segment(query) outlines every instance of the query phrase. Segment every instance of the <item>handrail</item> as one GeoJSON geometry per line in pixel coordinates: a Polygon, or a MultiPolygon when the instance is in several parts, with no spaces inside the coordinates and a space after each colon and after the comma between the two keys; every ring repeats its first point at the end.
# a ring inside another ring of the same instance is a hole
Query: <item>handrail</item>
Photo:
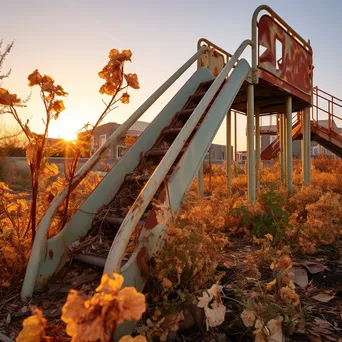
{"type": "MultiPolygon", "coordinates": [[[[204,46],[199,50],[149,97],[105,142],[94,154],[77,172],[74,178],[71,186],[71,190],[74,190],[77,186],[99,161],[101,157],[111,146],[119,141],[133,124],[137,121],[156,100],[199,58],[202,53],[210,49],[208,46],[204,46]]],[[[22,298],[25,298],[30,295],[29,292],[32,293],[31,284],[35,284],[37,278],[41,255],[44,255],[45,244],[47,239],[47,234],[51,224],[53,217],[61,204],[64,202],[68,192],[68,187],[64,187],[53,200],[46,212],[40,221],[38,227],[27,268],[31,272],[26,272],[24,282],[22,288],[22,298]]]]}
{"type": "Polygon", "coordinates": [[[109,252],[105,266],[104,272],[110,274],[114,271],[119,273],[123,256],[132,234],[138,222],[158,189],[162,183],[177,157],[200,119],[224,81],[247,46],[253,44],[251,40],[245,40],[239,47],[215,80],[197,106],[170,147],[142,190],[127,214],[119,229],[109,252]]]}
{"type": "Polygon", "coordinates": [[[252,67],[254,70],[257,66],[258,53],[257,34],[257,22],[259,13],[263,10],[268,11],[273,19],[275,18],[284,28],[288,30],[290,34],[296,39],[303,44],[303,47],[307,49],[312,55],[312,49],[309,43],[303,38],[290,26],[275,12],[267,5],[261,5],[256,8],[253,14],[251,23],[252,35],[252,40],[254,44],[254,48],[252,50],[252,67]]]}
{"type": "Polygon", "coordinates": [[[330,132],[334,132],[337,134],[341,135],[341,133],[335,130],[335,126],[333,126],[338,124],[337,123],[342,121],[341,116],[334,114],[334,108],[342,108],[342,100],[318,88],[316,85],[313,89],[313,100],[311,113],[311,117],[315,126],[320,126],[326,129],[330,132]],[[325,118],[327,115],[328,127],[322,126],[324,125],[319,124],[319,119],[320,113],[324,113],[325,118]],[[327,110],[321,107],[322,102],[327,105],[327,110]],[[340,119],[341,121],[336,121],[340,119]]]}
{"type": "Polygon", "coordinates": [[[341,108],[342,108],[342,104],[340,104],[336,102],[334,102],[334,99],[329,99],[323,96],[316,93],[312,93],[319,98],[324,100],[333,105],[335,105],[341,108]]]}
{"type": "Polygon", "coordinates": [[[342,99],[339,98],[324,91],[321,89],[317,87],[319,86],[317,86],[313,87],[313,89],[314,93],[316,90],[316,94],[318,94],[318,91],[323,93],[329,96],[333,99],[337,99],[338,101],[342,102],[342,99]]]}

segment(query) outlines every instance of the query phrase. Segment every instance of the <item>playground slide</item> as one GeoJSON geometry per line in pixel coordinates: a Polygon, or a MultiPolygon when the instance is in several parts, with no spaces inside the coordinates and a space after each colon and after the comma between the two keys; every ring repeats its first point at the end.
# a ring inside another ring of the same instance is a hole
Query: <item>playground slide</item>
{"type": "MultiPolygon", "coordinates": [[[[132,285],[141,291],[148,275],[148,263],[151,257],[161,249],[166,236],[166,222],[179,210],[183,197],[195,177],[213,139],[241,86],[250,74],[250,65],[244,60],[237,59],[250,43],[247,39],[240,46],[216,79],[208,69],[201,68],[195,72],[90,195],[59,234],[47,240],[45,231],[49,228],[45,223],[39,228],[40,238],[35,240],[28,265],[22,290],[22,300],[32,296],[34,288],[39,288],[60,271],[70,258],[70,245],[90,232],[99,231],[98,221],[103,233],[103,226],[107,226],[106,245],[111,245],[107,258],[99,258],[96,254],[73,256],[74,260],[104,267],[105,273],[121,272],[125,279],[125,285],[132,285]],[[127,246],[132,250],[132,235],[139,240],[134,243],[133,252],[128,253],[127,246]],[[166,216],[166,220],[159,219],[161,213],[166,216]]],[[[95,160],[89,160],[89,168],[93,167],[95,160]]],[[[188,66],[200,51],[184,65],[188,66]]],[[[111,148],[108,140],[105,149],[111,148]]],[[[54,210],[51,203],[50,217],[54,210]]],[[[99,154],[105,151],[104,147],[100,149],[99,154]]],[[[179,75],[182,67],[174,75],[179,75]]],[[[50,222],[48,216],[44,222],[50,222]]],[[[176,79],[173,75],[170,79],[176,79]]]]}
{"type": "Polygon", "coordinates": [[[139,163],[141,154],[150,150],[155,143],[161,132],[164,128],[170,124],[175,113],[179,112],[198,87],[201,82],[209,81],[213,79],[212,75],[207,69],[201,68],[190,78],[160,113],[151,123],[131,147],[111,170],[86,200],[60,233],[47,241],[47,245],[42,247],[46,250],[42,254],[39,266],[38,278],[36,280],[36,288],[39,288],[45,284],[51,276],[60,270],[68,259],[69,250],[68,246],[79,238],[85,236],[92,226],[92,222],[97,211],[102,207],[111,202],[124,182],[127,174],[132,173],[139,163]]]}

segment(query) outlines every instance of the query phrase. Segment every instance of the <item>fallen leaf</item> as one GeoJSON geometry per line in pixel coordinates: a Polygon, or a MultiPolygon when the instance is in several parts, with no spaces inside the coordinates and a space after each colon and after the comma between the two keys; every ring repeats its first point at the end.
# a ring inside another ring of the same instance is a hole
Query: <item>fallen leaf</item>
{"type": "Polygon", "coordinates": [[[304,268],[300,267],[295,267],[292,269],[293,275],[293,282],[297,284],[299,287],[304,288],[308,285],[309,280],[308,279],[307,271],[304,268]]]}
{"type": "Polygon", "coordinates": [[[322,302],[327,303],[328,302],[334,298],[335,298],[334,296],[323,293],[320,293],[312,297],[314,299],[320,302],[322,302]]]}
{"type": "Polygon", "coordinates": [[[318,334],[317,336],[311,333],[313,332],[311,330],[310,333],[307,334],[308,337],[311,342],[322,342],[322,340],[320,336],[318,334]]]}
{"type": "Polygon", "coordinates": [[[8,315],[7,315],[5,320],[7,325],[9,325],[11,321],[11,315],[9,312],[8,315]]]}
{"type": "Polygon", "coordinates": [[[306,267],[308,271],[312,274],[314,274],[322,272],[326,269],[326,266],[322,265],[323,264],[313,263],[305,263],[307,264],[302,265],[306,267]]]}

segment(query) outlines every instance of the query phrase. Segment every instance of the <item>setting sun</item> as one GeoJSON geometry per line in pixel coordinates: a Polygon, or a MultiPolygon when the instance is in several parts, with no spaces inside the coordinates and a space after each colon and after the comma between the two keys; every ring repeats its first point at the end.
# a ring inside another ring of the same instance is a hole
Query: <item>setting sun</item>
{"type": "Polygon", "coordinates": [[[64,125],[59,125],[59,127],[58,128],[57,125],[55,127],[51,126],[51,129],[49,133],[49,136],[53,138],[61,138],[68,141],[77,139],[77,130],[73,127],[68,126],[64,125]]]}

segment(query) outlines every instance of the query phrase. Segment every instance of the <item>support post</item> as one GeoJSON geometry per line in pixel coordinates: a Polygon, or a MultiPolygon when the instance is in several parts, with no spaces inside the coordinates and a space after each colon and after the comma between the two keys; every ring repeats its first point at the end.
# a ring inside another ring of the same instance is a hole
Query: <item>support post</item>
{"type": "Polygon", "coordinates": [[[226,179],[227,191],[229,192],[231,191],[232,175],[232,154],[231,133],[231,111],[230,109],[227,113],[226,118],[226,173],[227,181],[226,179]]]}
{"type": "Polygon", "coordinates": [[[235,151],[234,158],[236,164],[237,161],[237,113],[238,112],[234,111],[234,147],[235,151]]]}
{"type": "Polygon", "coordinates": [[[302,123],[302,128],[303,136],[302,145],[303,175],[303,179],[306,184],[310,184],[311,182],[311,129],[310,124],[311,126],[310,117],[310,107],[306,107],[303,112],[302,123]]]}
{"type": "Polygon", "coordinates": [[[260,187],[260,160],[261,148],[260,143],[261,145],[260,136],[260,114],[259,109],[257,106],[255,109],[255,140],[256,148],[255,146],[256,152],[256,156],[255,160],[256,164],[256,188],[259,189],[260,187]]]}
{"type": "Polygon", "coordinates": [[[292,179],[292,172],[293,168],[292,161],[293,156],[292,155],[292,97],[287,95],[286,100],[285,116],[286,120],[286,143],[287,149],[286,147],[287,169],[287,187],[289,192],[291,193],[292,191],[293,180],[292,179]]]}
{"type": "Polygon", "coordinates": [[[247,91],[247,146],[248,180],[248,199],[251,205],[255,204],[256,195],[255,186],[255,162],[254,139],[254,85],[249,83],[247,91]]]}
{"type": "Polygon", "coordinates": [[[279,141],[279,154],[278,159],[280,167],[280,178],[282,184],[283,182],[283,163],[282,158],[283,154],[283,150],[282,131],[282,122],[281,115],[279,114],[277,114],[277,133],[279,141]]]}
{"type": "Polygon", "coordinates": [[[208,187],[209,189],[210,194],[212,190],[212,144],[211,143],[209,150],[208,168],[209,170],[209,185],[208,187]]]}
{"type": "Polygon", "coordinates": [[[204,188],[204,170],[203,163],[205,162],[202,162],[199,169],[198,174],[198,185],[197,183],[198,192],[199,196],[203,196],[204,188]]]}
{"type": "Polygon", "coordinates": [[[286,165],[285,154],[286,156],[285,147],[285,138],[284,140],[285,134],[285,130],[284,125],[285,127],[285,122],[284,118],[285,114],[280,114],[279,118],[280,124],[279,134],[280,144],[280,159],[281,175],[281,179],[282,185],[285,185],[286,181],[285,182],[286,176],[286,165]]]}

